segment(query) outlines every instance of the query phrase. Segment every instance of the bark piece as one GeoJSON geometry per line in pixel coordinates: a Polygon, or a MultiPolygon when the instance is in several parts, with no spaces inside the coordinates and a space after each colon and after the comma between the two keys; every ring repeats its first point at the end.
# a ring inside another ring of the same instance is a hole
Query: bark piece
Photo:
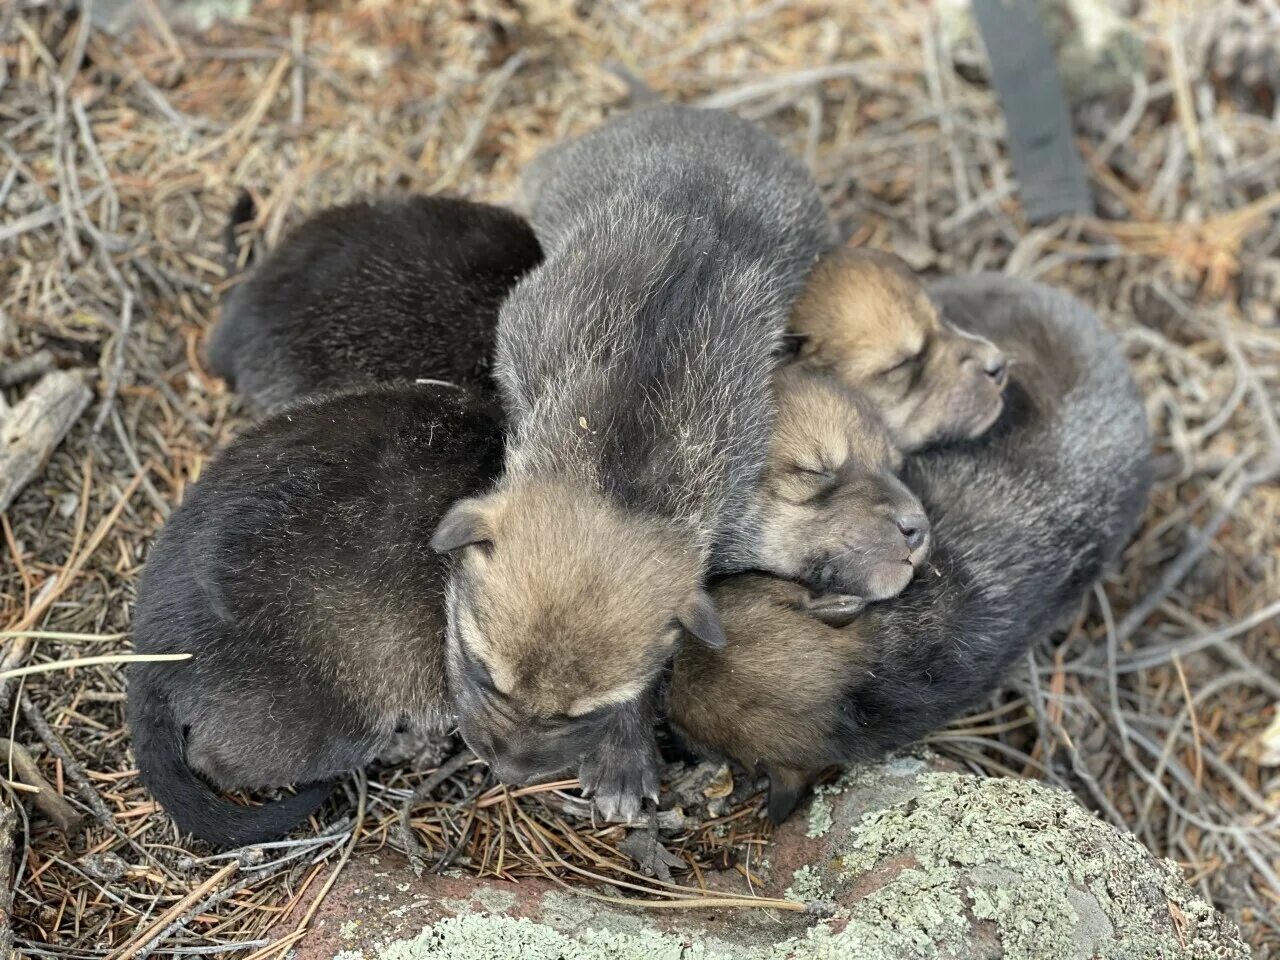
{"type": "Polygon", "coordinates": [[[26,395],[23,399],[6,412],[0,412],[0,512],[7,510],[21,490],[39,474],[58,445],[88,405],[92,394],[79,373],[71,371],[54,371],[45,375],[26,395]]]}

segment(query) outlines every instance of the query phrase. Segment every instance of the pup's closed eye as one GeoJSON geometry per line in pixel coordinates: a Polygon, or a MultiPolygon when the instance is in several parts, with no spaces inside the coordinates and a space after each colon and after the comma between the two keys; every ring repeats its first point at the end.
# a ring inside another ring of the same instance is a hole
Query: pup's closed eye
{"type": "Polygon", "coordinates": [[[504,700],[508,699],[508,695],[498,688],[495,682],[490,667],[463,647],[462,654],[463,663],[468,678],[494,697],[504,700]]]}
{"type": "Polygon", "coordinates": [[[921,351],[901,359],[889,367],[881,371],[880,375],[885,377],[896,376],[900,376],[908,372],[914,371],[923,358],[923,349],[921,351]]]}
{"type": "Polygon", "coordinates": [[[819,477],[825,479],[831,479],[835,477],[832,471],[820,468],[814,468],[798,465],[794,467],[795,472],[807,475],[819,477]]]}

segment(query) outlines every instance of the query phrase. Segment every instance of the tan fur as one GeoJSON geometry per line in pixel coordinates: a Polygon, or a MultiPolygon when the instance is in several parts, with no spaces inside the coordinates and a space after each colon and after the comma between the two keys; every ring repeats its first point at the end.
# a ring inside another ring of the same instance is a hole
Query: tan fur
{"type": "Polygon", "coordinates": [[[868,600],[883,600],[901,593],[928,553],[927,522],[921,504],[895,476],[903,461],[878,415],[865,399],[829,378],[794,366],[780,370],[775,379],[778,413],[766,467],[759,486],[762,555],[770,558],[769,572],[804,581],[818,588],[856,594],[868,600]],[[909,546],[899,525],[907,522],[923,530],[925,539],[919,546],[909,546]]]}
{"type": "Polygon", "coordinates": [[[713,591],[727,635],[727,646],[716,652],[692,644],[683,646],[676,658],[669,691],[668,717],[691,745],[733,758],[749,770],[762,769],[775,782],[799,790],[832,761],[825,755],[823,732],[833,727],[841,702],[844,682],[868,645],[856,623],[839,630],[826,625],[806,613],[810,593],[795,583],[758,575],[742,575],[725,580],[713,591]]]}
{"type": "Polygon", "coordinates": [[[677,638],[673,620],[685,612],[699,586],[699,569],[693,554],[663,522],[626,512],[602,499],[569,492],[553,482],[502,490],[483,499],[483,522],[494,548],[468,550],[460,560],[462,602],[457,613],[458,639],[488,669],[498,690],[537,716],[574,715],[604,704],[626,701],[637,695],[677,638]]]}
{"type": "Polygon", "coordinates": [[[1006,374],[1002,353],[989,341],[967,333],[945,321],[919,281],[899,257],[878,251],[844,248],[827,253],[815,267],[791,317],[791,330],[802,338],[797,362],[810,369],[831,373],[847,385],[863,391],[880,412],[900,448],[908,453],[941,440],[972,438],[981,435],[999,417],[1006,374]]]}

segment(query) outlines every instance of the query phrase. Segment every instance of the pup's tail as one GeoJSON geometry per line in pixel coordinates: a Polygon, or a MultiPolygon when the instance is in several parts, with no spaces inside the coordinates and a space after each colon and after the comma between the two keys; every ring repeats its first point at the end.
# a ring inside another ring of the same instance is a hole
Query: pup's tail
{"type": "Polygon", "coordinates": [[[309,785],[292,796],[252,807],[238,805],[219,795],[186,764],[184,738],[168,702],[161,696],[149,691],[130,691],[130,720],[134,749],[142,781],[183,831],[219,847],[232,848],[278,839],[314,812],[333,790],[332,782],[309,785]]]}
{"type": "MultiPolygon", "coordinates": [[[[238,228],[253,221],[256,216],[256,203],[248,190],[242,189],[236,199],[223,232],[224,252],[224,270],[228,278],[236,275],[240,270],[240,262],[239,244],[237,234],[238,228]]],[[[253,261],[253,251],[251,246],[249,259],[246,266],[253,261]]]]}

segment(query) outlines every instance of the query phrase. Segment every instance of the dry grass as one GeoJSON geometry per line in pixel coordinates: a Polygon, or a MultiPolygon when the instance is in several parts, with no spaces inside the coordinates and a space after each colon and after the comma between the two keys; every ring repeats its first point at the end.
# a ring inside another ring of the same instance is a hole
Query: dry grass
{"type": "MultiPolygon", "coordinates": [[[[1020,219],[992,94],[963,78],[929,8],[883,0],[656,3],[439,0],[408,12],[390,3],[334,3],[305,15],[266,1],[248,22],[195,36],[153,22],[116,41],[43,4],[6,5],[0,15],[5,72],[0,100],[0,347],[6,360],[46,350],[57,365],[94,370],[98,399],[38,479],[3,518],[0,556],[0,644],[4,667],[126,652],[132,596],[148,539],[244,417],[199,360],[221,280],[219,231],[239,186],[254,190],[268,242],[301,213],[365,192],[412,189],[505,200],[522,166],[546,143],[591,125],[622,99],[623,87],[601,65],[620,61],[668,97],[724,103],[765,122],[810,161],[846,234],[899,251],[925,270],[1004,269],[1066,286],[1102,312],[1120,333],[1148,401],[1163,472],[1140,537],[1068,634],[1042,643],[987,711],[933,737],[933,743],[979,770],[1051,778],[1173,860],[1262,947],[1280,944],[1280,775],[1258,763],[1257,742],[1280,702],[1277,545],[1280,361],[1280,163],[1274,75],[1250,68],[1231,17],[1256,17],[1244,35],[1280,38],[1262,7],[1139,4],[1136,22],[1150,61],[1146,80],[1114,104],[1093,103],[1076,115],[1100,202],[1099,218],[1030,227],[1020,219]]],[[[19,824],[12,923],[20,948],[50,958],[285,950],[344,851],[395,842],[397,808],[424,774],[389,768],[328,809],[328,826],[250,858],[209,857],[186,849],[137,783],[122,722],[123,686],[118,665],[39,672],[4,685],[6,735],[32,752],[39,773],[87,824],[68,842],[38,810],[19,824]]],[[[589,874],[659,893],[617,848],[623,832],[577,820],[571,793],[498,791],[464,767],[414,817],[432,856],[489,876],[543,873],[594,886],[589,874]]],[[[742,788],[722,820],[675,832],[693,890],[704,872],[768,841],[742,788]]]]}

